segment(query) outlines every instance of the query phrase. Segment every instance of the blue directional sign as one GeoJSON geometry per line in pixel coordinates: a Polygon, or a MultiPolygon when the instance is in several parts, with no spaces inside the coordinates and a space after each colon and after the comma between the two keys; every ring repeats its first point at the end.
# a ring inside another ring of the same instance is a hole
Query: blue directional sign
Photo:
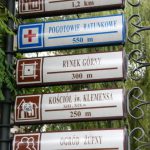
{"type": "Polygon", "coordinates": [[[116,15],[106,16],[90,18],[86,18],[69,20],[54,21],[52,22],[40,23],[30,24],[20,25],[18,31],[18,50],[22,51],[23,52],[33,52],[40,51],[53,50],[57,50],[71,48],[78,48],[82,47],[99,46],[109,45],[120,44],[124,44],[126,35],[125,19],[123,14],[118,14],[116,15]]]}

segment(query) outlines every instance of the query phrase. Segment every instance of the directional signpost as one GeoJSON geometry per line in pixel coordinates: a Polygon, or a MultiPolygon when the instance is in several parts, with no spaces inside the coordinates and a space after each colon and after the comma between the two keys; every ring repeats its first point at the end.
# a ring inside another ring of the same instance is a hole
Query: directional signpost
{"type": "Polygon", "coordinates": [[[117,15],[105,16],[100,17],[88,18],[69,20],[58,21],[42,23],[36,23],[32,24],[20,25],[18,31],[18,50],[21,52],[34,52],[39,51],[54,50],[72,48],[86,47],[93,46],[111,45],[118,44],[124,44],[125,42],[125,36],[126,32],[125,21],[124,15],[120,14],[117,15]]]}
{"type": "Polygon", "coordinates": [[[17,61],[16,76],[17,85],[22,87],[29,86],[33,86],[40,85],[38,86],[50,85],[67,84],[74,83],[91,82],[108,81],[121,80],[125,80],[126,78],[127,69],[126,56],[124,52],[125,51],[120,51],[116,52],[110,52],[98,53],[86,54],[76,55],[56,56],[40,58],[21,59],[17,61]]]}
{"type": "MultiPolygon", "coordinates": [[[[50,123],[70,122],[81,121],[123,119],[125,119],[127,115],[126,91],[121,88],[119,89],[107,89],[69,92],[41,94],[21,95],[16,96],[14,111],[14,125],[28,125],[50,123]]],[[[106,81],[116,81],[125,80],[127,75],[127,58],[124,50],[83,54],[29,58],[17,60],[16,71],[16,82],[18,87],[32,87],[43,86],[60,85],[78,83],[88,83],[106,81]]],[[[59,50],[103,46],[124,45],[126,40],[126,23],[124,14],[115,14],[117,15],[102,16],[87,18],[81,18],[69,20],[64,20],[25,24],[19,25],[17,36],[17,52],[21,53],[36,52],[59,50]]],[[[0,110],[0,121],[2,128],[1,133],[2,135],[0,140],[1,144],[0,149],[5,150],[12,148],[12,150],[128,150],[128,137],[126,128],[114,129],[102,129],[75,131],[64,131],[41,133],[35,133],[21,134],[15,134],[13,138],[13,144],[10,146],[11,140],[9,137],[10,133],[8,129],[12,126],[9,125],[10,115],[9,117],[10,107],[6,107],[0,110]],[[7,113],[7,117],[1,115],[7,113]]],[[[78,13],[96,11],[118,9],[116,8],[124,9],[125,0],[18,0],[18,6],[19,16],[23,18],[27,18],[69,14],[74,14],[78,13]]],[[[7,49],[6,51],[10,53],[13,47],[11,36],[7,41],[7,49]]],[[[11,99],[10,91],[7,88],[5,92],[6,102],[11,99]]],[[[9,11],[11,6],[14,11],[14,5],[12,2],[8,4],[8,9],[9,11]]],[[[9,20],[8,24],[10,28],[14,24],[10,24],[11,20],[9,20]]],[[[8,57],[8,62],[10,63],[11,57],[8,57]]]]}
{"type": "Polygon", "coordinates": [[[18,0],[19,2],[19,16],[27,18],[32,17],[49,16],[56,15],[71,14],[85,12],[94,11],[98,11],[112,9],[120,8],[124,8],[124,6],[125,0],[18,0]]]}
{"type": "Polygon", "coordinates": [[[71,131],[42,133],[21,134],[17,134],[14,136],[13,145],[13,150],[26,150],[24,149],[33,150],[128,150],[127,138],[127,134],[126,129],[108,129],[106,130],[97,130],[77,131],[71,131]]]}
{"type": "Polygon", "coordinates": [[[80,121],[93,120],[116,119],[121,119],[126,117],[126,98],[125,91],[122,89],[110,89],[108,90],[98,90],[88,91],[70,92],[62,93],[46,94],[30,95],[18,96],[16,97],[15,106],[15,123],[22,124],[33,124],[38,123],[53,122],[80,121]]]}

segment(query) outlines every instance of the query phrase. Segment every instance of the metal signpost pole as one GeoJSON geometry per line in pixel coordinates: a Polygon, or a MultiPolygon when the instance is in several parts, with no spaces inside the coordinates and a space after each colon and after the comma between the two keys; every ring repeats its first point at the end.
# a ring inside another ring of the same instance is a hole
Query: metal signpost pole
{"type": "MultiPolygon", "coordinates": [[[[3,150],[8,150],[10,149],[10,145],[8,144],[10,137],[10,125],[9,127],[10,121],[10,112],[11,108],[9,107],[11,107],[9,103],[5,103],[3,106],[2,119],[2,125],[5,125],[3,126],[2,126],[1,135],[2,143],[0,145],[0,149],[3,150]]],[[[8,35],[6,39],[6,58],[8,65],[13,63],[12,62],[13,57],[11,52],[13,51],[13,35],[8,35]]],[[[14,14],[15,6],[15,1],[13,0],[5,0],[7,1],[6,6],[9,11],[13,14],[14,14]]],[[[5,87],[4,86],[4,91],[5,99],[8,101],[10,101],[11,97],[11,93],[9,89],[5,87]]],[[[9,28],[13,29],[13,20],[9,18],[8,23],[9,28]]]]}

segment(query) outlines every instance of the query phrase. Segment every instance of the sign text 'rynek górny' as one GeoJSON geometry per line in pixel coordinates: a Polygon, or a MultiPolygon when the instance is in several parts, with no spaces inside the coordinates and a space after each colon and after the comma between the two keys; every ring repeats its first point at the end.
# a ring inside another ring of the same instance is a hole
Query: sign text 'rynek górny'
{"type": "Polygon", "coordinates": [[[126,79],[127,68],[126,57],[124,51],[120,51],[116,52],[111,52],[97,53],[85,54],[77,55],[55,56],[39,58],[20,59],[17,61],[16,76],[17,85],[20,86],[33,86],[42,85],[40,86],[49,85],[54,85],[76,83],[89,82],[110,81],[118,80],[122,80],[126,79]]]}
{"type": "Polygon", "coordinates": [[[123,0],[18,0],[19,2],[19,16],[24,17],[28,17],[47,16],[58,15],[69,14],[73,14],[83,12],[96,11],[107,10],[111,9],[124,8],[124,5],[125,1],[123,0]]]}
{"type": "Polygon", "coordinates": [[[92,120],[115,119],[121,119],[126,117],[126,108],[125,91],[122,89],[111,89],[107,90],[98,90],[86,91],[70,92],[60,93],[46,94],[28,95],[18,96],[16,97],[15,106],[15,123],[26,124],[33,124],[37,123],[70,121],[92,120]]]}
{"type": "Polygon", "coordinates": [[[38,51],[55,50],[71,48],[87,47],[92,46],[110,45],[119,44],[124,44],[125,40],[125,24],[124,15],[120,14],[116,15],[108,16],[105,16],[92,18],[88,18],[69,20],[58,21],[41,23],[36,23],[30,24],[20,25],[18,31],[18,50],[24,52],[34,52],[38,51]]]}

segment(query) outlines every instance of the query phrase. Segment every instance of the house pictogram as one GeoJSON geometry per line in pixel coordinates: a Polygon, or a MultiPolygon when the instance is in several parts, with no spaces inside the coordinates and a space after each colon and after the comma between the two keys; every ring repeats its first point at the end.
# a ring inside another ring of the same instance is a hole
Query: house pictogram
{"type": "Polygon", "coordinates": [[[18,106],[17,108],[18,112],[17,110],[18,114],[18,119],[32,119],[30,118],[34,119],[32,118],[38,118],[38,108],[39,110],[38,106],[34,103],[30,101],[31,102],[25,102],[25,101],[23,98],[22,100],[18,106]]]}
{"type": "Polygon", "coordinates": [[[15,106],[15,121],[18,122],[33,121],[39,121],[41,116],[40,117],[41,108],[40,110],[41,106],[41,95],[29,95],[25,96],[18,96],[16,97],[15,106]]]}

